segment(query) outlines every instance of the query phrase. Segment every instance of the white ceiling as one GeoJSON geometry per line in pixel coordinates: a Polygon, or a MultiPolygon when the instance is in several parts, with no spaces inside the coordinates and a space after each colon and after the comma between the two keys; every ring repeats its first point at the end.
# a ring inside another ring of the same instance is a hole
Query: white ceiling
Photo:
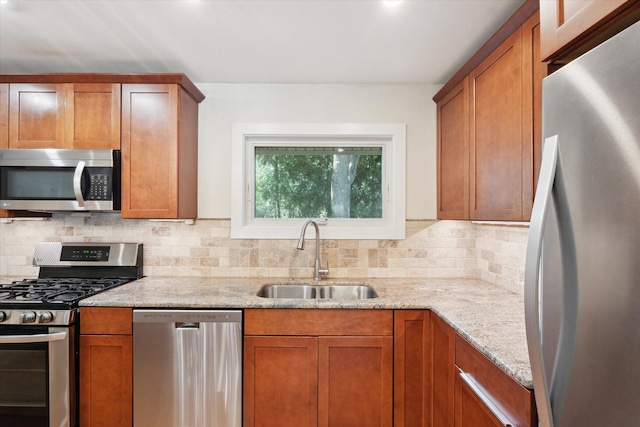
{"type": "Polygon", "coordinates": [[[175,72],[187,74],[194,82],[209,83],[409,83],[444,84],[525,0],[404,0],[394,7],[387,7],[382,0],[86,0],[0,0],[0,38],[0,73],[89,72],[128,73],[151,72],[175,72]]]}

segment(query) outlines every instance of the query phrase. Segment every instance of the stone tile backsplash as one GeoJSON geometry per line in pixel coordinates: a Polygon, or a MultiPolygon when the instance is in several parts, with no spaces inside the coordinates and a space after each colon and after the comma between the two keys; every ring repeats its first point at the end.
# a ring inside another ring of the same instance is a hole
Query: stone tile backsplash
{"type": "MultiPolygon", "coordinates": [[[[34,244],[39,241],[85,241],[89,242],[128,241],[144,243],[144,272],[148,276],[217,277],[290,277],[308,279],[312,277],[315,250],[311,244],[303,251],[296,250],[296,240],[238,240],[230,238],[230,220],[198,220],[192,225],[176,222],[159,222],[144,220],[123,220],[116,214],[97,214],[89,216],[68,214],[54,214],[52,218],[40,221],[16,221],[0,224],[0,276],[32,277],[37,275],[37,268],[31,266],[34,244]]],[[[330,271],[329,278],[398,277],[452,278],[478,278],[517,290],[522,288],[527,227],[482,225],[464,221],[407,220],[405,240],[321,240],[321,259],[323,263],[328,259],[330,271]]]]}

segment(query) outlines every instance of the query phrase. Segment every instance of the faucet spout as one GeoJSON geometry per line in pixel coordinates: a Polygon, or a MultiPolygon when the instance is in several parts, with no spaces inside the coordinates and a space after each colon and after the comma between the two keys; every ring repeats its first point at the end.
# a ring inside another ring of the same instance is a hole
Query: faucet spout
{"type": "Polygon", "coordinates": [[[307,227],[311,224],[315,227],[315,240],[316,238],[315,246],[316,252],[315,256],[314,277],[314,281],[319,281],[321,274],[329,274],[328,263],[326,269],[322,269],[320,266],[320,252],[319,248],[320,234],[319,228],[316,222],[310,219],[303,224],[297,246],[297,250],[304,250],[305,235],[307,227]]]}

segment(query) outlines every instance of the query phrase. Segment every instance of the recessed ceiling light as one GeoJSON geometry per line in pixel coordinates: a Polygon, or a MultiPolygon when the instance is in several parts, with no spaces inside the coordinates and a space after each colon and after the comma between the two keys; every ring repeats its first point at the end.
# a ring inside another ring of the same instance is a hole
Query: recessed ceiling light
{"type": "Polygon", "coordinates": [[[402,0],[383,0],[383,4],[388,7],[391,8],[399,6],[401,4],[402,0]]]}

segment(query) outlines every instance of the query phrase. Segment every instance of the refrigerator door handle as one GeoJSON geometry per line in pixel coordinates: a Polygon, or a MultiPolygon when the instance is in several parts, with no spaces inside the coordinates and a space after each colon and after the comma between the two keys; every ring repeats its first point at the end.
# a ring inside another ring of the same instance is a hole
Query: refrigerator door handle
{"type": "Polygon", "coordinates": [[[525,276],[524,280],[526,332],[534,387],[534,392],[539,419],[539,425],[543,427],[553,427],[553,423],[548,384],[542,354],[542,345],[540,290],[539,275],[545,222],[551,198],[558,158],[558,136],[555,135],[545,139],[537,188],[531,216],[525,263],[525,276]]]}

